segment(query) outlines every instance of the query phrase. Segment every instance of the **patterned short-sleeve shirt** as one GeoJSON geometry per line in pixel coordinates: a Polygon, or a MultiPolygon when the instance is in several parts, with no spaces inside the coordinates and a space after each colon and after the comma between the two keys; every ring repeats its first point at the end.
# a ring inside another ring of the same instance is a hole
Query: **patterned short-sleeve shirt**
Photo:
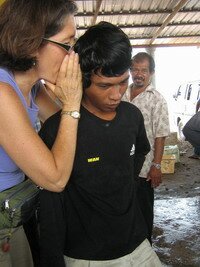
{"type": "Polygon", "coordinates": [[[151,166],[152,161],[154,157],[154,148],[155,138],[160,137],[165,137],[169,135],[170,131],[169,123],[168,110],[167,103],[162,95],[150,84],[146,89],[146,90],[138,95],[131,101],[130,100],[131,85],[127,90],[124,95],[122,100],[129,102],[133,104],[139,108],[142,113],[144,118],[144,122],[147,135],[151,148],[151,150],[146,157],[146,158],[139,176],[146,178],[151,166]]]}

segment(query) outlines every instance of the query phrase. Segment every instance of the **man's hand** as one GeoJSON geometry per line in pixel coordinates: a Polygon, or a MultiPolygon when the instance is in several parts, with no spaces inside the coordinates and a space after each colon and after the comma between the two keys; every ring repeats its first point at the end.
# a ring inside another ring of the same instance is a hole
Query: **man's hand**
{"type": "Polygon", "coordinates": [[[161,176],[162,177],[161,169],[157,169],[155,166],[151,166],[150,170],[147,177],[147,181],[150,181],[151,179],[151,185],[154,189],[155,188],[161,184],[162,180],[161,176]]]}

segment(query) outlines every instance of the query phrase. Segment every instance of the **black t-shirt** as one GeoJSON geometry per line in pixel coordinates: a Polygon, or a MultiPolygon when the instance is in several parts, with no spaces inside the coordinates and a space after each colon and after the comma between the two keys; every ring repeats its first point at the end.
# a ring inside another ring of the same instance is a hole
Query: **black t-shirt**
{"type": "MultiPolygon", "coordinates": [[[[69,181],[63,193],[60,194],[60,200],[56,203],[62,203],[62,215],[54,214],[50,211],[47,213],[48,208],[43,205],[45,201],[47,207],[49,202],[46,199],[59,194],[46,191],[42,191],[41,204],[41,229],[45,229],[45,235],[54,233],[49,225],[50,216],[56,216],[54,222],[62,224],[53,227],[59,227],[59,231],[58,235],[62,236],[63,254],[73,258],[89,260],[107,260],[121,257],[133,251],[146,237],[146,228],[136,197],[136,188],[134,177],[138,175],[144,161],[145,155],[150,149],[145,130],[142,114],[136,107],[128,103],[121,102],[117,109],[116,117],[111,121],[106,121],[99,118],[89,112],[83,107],[81,107],[81,118],[79,122],[76,154],[72,173],[69,181]]],[[[56,136],[60,119],[60,112],[51,117],[44,125],[40,133],[40,135],[47,145],[51,148],[56,136]]],[[[49,244],[47,236],[46,245],[49,244]]],[[[44,234],[41,239],[45,239],[44,234]]]]}

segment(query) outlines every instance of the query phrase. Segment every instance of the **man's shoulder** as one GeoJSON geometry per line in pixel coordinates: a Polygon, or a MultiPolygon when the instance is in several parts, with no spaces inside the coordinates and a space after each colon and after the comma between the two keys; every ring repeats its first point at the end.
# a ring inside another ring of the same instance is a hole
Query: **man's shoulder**
{"type": "Polygon", "coordinates": [[[123,109],[129,111],[129,110],[136,111],[139,109],[133,104],[129,102],[127,102],[123,100],[122,100],[120,104],[122,110],[123,109]]]}
{"type": "Polygon", "coordinates": [[[161,92],[160,92],[156,89],[153,90],[153,91],[156,97],[164,99],[164,97],[161,92]]]}
{"type": "Polygon", "coordinates": [[[157,99],[165,100],[165,99],[162,93],[157,89],[152,86],[149,88],[150,89],[146,91],[152,92],[156,100],[157,99]]]}
{"type": "Polygon", "coordinates": [[[61,111],[58,111],[58,112],[54,114],[46,120],[42,126],[40,131],[39,133],[40,137],[44,139],[48,136],[52,136],[52,137],[56,136],[60,121],[60,115],[61,111]]]}
{"type": "Polygon", "coordinates": [[[157,105],[164,105],[162,104],[166,105],[167,103],[166,99],[165,98],[161,92],[156,89],[152,86],[152,87],[146,89],[144,93],[145,93],[146,98],[149,99],[150,103],[150,105],[154,106],[157,105]]]}
{"type": "Polygon", "coordinates": [[[54,114],[47,119],[44,123],[44,124],[42,125],[47,126],[59,125],[60,121],[60,118],[61,110],[60,110],[54,114]]]}
{"type": "Polygon", "coordinates": [[[134,116],[140,116],[141,114],[141,112],[139,108],[132,103],[124,101],[121,101],[120,106],[121,109],[123,113],[130,114],[130,115],[132,114],[134,116]]]}

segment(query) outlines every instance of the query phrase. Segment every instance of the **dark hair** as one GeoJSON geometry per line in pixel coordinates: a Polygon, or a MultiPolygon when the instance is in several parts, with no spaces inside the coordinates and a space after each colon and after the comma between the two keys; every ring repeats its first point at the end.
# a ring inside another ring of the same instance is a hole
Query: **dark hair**
{"type": "Polygon", "coordinates": [[[118,76],[122,74],[130,68],[131,62],[131,54],[132,50],[129,39],[125,33],[118,27],[110,23],[106,22],[101,22],[89,28],[77,41],[74,49],[79,55],[80,62],[80,66],[82,71],[83,79],[83,87],[84,89],[89,87],[91,83],[91,73],[99,74],[98,73],[108,77],[118,76]]]}
{"type": "Polygon", "coordinates": [[[11,70],[20,71],[25,71],[31,68],[36,60],[33,56],[33,54],[42,44],[42,36],[47,38],[57,33],[62,29],[64,21],[68,15],[74,14],[77,10],[77,8],[74,2],[69,0],[7,0],[0,6],[0,65],[11,70]]]}
{"type": "Polygon", "coordinates": [[[138,62],[136,63],[146,60],[148,60],[149,64],[149,69],[150,73],[153,73],[155,70],[155,62],[152,56],[145,52],[141,52],[137,54],[132,58],[132,67],[134,63],[134,62],[138,62]]]}

